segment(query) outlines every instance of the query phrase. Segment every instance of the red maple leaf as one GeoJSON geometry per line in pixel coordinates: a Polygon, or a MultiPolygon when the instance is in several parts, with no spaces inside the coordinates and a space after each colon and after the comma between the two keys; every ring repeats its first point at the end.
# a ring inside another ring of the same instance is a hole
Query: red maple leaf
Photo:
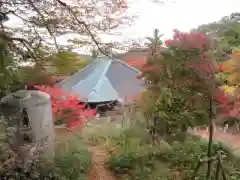
{"type": "Polygon", "coordinates": [[[54,120],[63,119],[66,121],[67,127],[71,128],[74,126],[79,126],[84,124],[88,117],[90,117],[94,115],[95,114],[95,110],[84,109],[84,105],[79,103],[78,96],[67,93],[58,88],[55,88],[47,86],[43,86],[35,85],[34,87],[39,90],[44,92],[50,95],[51,99],[52,109],[54,120]]]}

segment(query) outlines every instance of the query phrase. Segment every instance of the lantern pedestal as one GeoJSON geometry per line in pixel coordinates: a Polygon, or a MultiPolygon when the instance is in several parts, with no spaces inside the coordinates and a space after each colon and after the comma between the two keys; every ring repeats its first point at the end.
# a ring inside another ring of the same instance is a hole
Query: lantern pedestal
{"type": "Polygon", "coordinates": [[[51,105],[50,96],[44,92],[31,90],[21,90],[9,95],[2,98],[0,103],[2,112],[4,116],[7,125],[8,133],[11,128],[12,132],[11,136],[12,138],[12,142],[17,147],[29,146],[30,144],[34,144],[37,148],[41,149],[41,157],[48,159],[54,157],[54,129],[53,124],[52,109],[51,105]]]}

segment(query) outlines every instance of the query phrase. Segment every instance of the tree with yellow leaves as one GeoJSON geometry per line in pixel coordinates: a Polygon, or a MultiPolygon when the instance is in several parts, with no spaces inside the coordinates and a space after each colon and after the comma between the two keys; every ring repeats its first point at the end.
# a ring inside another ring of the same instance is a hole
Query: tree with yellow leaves
{"type": "Polygon", "coordinates": [[[227,74],[228,74],[228,76],[227,80],[229,84],[234,85],[240,85],[240,52],[233,52],[230,59],[221,64],[221,71],[227,74]]]}

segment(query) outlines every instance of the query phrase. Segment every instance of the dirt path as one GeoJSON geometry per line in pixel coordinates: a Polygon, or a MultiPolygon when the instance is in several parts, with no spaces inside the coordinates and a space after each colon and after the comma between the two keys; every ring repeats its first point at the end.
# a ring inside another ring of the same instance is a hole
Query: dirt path
{"type": "Polygon", "coordinates": [[[106,152],[102,149],[98,147],[89,147],[89,150],[92,154],[92,160],[93,166],[89,173],[89,180],[117,180],[117,178],[105,167],[105,163],[108,159],[109,158],[106,152]]]}
{"type": "MultiPolygon", "coordinates": [[[[235,151],[239,151],[240,149],[240,133],[236,134],[232,134],[231,132],[223,133],[223,130],[219,129],[218,128],[216,132],[214,132],[214,136],[213,139],[224,143],[234,150],[235,151]]],[[[198,132],[194,132],[194,134],[198,135],[205,139],[208,139],[209,133],[205,130],[199,130],[198,132]]]]}

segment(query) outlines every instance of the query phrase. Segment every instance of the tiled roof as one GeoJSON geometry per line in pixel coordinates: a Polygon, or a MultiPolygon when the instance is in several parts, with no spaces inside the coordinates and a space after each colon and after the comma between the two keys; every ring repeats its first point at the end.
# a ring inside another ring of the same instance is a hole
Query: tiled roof
{"type": "Polygon", "coordinates": [[[89,65],[83,69],[79,71],[69,78],[57,84],[56,86],[61,88],[66,91],[71,92],[78,93],[80,97],[80,100],[84,101],[93,102],[102,102],[116,100],[126,100],[126,98],[136,96],[143,91],[144,87],[144,81],[140,79],[137,79],[137,75],[141,72],[136,69],[130,66],[124,62],[118,59],[111,59],[107,57],[100,57],[95,60],[89,65]]]}

